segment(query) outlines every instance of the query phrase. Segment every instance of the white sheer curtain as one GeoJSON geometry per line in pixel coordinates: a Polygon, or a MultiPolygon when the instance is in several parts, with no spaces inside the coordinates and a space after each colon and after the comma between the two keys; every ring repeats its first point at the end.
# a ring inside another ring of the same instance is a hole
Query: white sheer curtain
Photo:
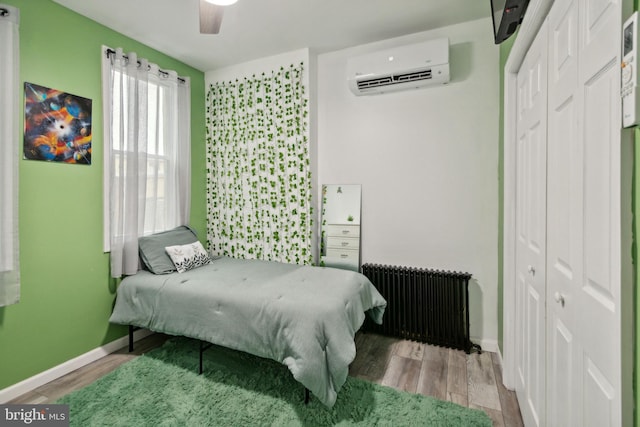
{"type": "Polygon", "coordinates": [[[111,252],[111,277],[133,274],[138,270],[138,237],[188,224],[190,205],[190,84],[189,78],[179,78],[175,71],[164,71],[133,53],[124,54],[121,48],[113,50],[103,46],[103,79],[105,162],[105,250],[111,252]]]}
{"type": "Polygon", "coordinates": [[[19,9],[0,3],[0,153],[0,221],[0,306],[4,306],[17,303],[20,297],[19,247],[18,234],[18,166],[19,158],[18,149],[20,140],[19,131],[19,103],[20,99],[19,84],[19,9]]]}

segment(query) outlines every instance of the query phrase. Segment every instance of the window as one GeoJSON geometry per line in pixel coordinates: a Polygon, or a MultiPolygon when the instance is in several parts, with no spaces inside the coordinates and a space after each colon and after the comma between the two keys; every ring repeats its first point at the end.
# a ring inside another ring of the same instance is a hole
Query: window
{"type": "Polygon", "coordinates": [[[20,130],[18,113],[20,109],[19,76],[19,9],[10,6],[0,5],[0,149],[2,153],[0,157],[0,307],[16,303],[20,300],[20,281],[18,225],[18,172],[19,158],[17,142],[20,138],[20,130]]]}
{"type": "MultiPolygon", "coordinates": [[[[148,82],[148,101],[147,140],[146,153],[147,157],[146,166],[146,185],[145,210],[143,235],[147,235],[172,228],[166,200],[171,188],[167,181],[167,176],[172,176],[175,165],[167,153],[171,151],[167,147],[169,140],[166,118],[171,116],[170,111],[171,105],[167,100],[169,88],[159,83],[148,82]]],[[[121,171],[127,170],[127,159],[126,152],[130,152],[134,149],[129,139],[116,133],[112,140],[112,156],[116,185],[121,185],[121,171]]],[[[123,93],[118,92],[114,93],[112,128],[129,129],[131,115],[127,110],[130,106],[122,102],[122,98],[128,98],[126,86],[123,93]]],[[[117,212],[122,209],[121,200],[117,199],[114,207],[117,212]]],[[[116,71],[116,79],[121,78],[120,73],[116,71]]]]}
{"type": "Polygon", "coordinates": [[[105,96],[105,122],[111,125],[105,127],[105,251],[111,251],[113,277],[135,273],[133,263],[137,267],[137,237],[169,229],[188,223],[190,184],[190,135],[189,84],[188,79],[179,79],[175,73],[160,71],[157,66],[138,59],[134,54],[123,55],[121,50],[114,51],[106,48],[103,63],[103,92],[105,96]],[[122,265],[114,268],[114,260],[119,258],[122,265]]]}

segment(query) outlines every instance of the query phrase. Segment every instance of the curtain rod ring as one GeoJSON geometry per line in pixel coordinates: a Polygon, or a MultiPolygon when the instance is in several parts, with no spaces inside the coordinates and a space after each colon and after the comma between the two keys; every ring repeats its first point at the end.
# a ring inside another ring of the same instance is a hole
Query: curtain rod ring
{"type": "MultiPolygon", "coordinates": [[[[169,76],[168,72],[161,69],[158,69],[158,73],[163,77],[165,78],[169,76]]],[[[111,55],[116,53],[117,52],[112,49],[109,48],[105,50],[106,52],[106,56],[108,57],[111,55]]],[[[178,76],[176,79],[182,83],[184,83],[187,81],[183,78],[178,76]]],[[[127,60],[128,60],[128,56],[123,54],[122,56],[127,60]]],[[[142,65],[141,64],[139,60],[138,62],[138,66],[142,65]]]]}

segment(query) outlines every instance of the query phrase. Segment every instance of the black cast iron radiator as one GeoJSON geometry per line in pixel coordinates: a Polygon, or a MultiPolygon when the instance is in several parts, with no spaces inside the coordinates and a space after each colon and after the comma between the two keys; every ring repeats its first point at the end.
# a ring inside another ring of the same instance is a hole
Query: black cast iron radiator
{"type": "Polygon", "coordinates": [[[468,284],[472,274],[465,273],[371,264],[363,264],[362,273],[368,278],[387,301],[387,305],[382,325],[377,325],[372,322],[367,322],[365,329],[386,335],[463,350],[469,354],[472,348],[481,349],[472,343],[469,334],[469,307],[468,284]]]}

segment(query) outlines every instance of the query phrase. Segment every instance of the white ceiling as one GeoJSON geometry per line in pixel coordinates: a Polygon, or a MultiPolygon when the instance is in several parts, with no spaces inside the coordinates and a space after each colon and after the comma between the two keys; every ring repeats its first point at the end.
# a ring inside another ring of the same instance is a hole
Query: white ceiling
{"type": "MultiPolygon", "coordinates": [[[[53,0],[58,3],[117,31],[171,56],[202,71],[207,71],[247,61],[308,47],[317,53],[326,52],[423,31],[490,16],[490,0],[241,0],[225,9],[220,35],[199,35],[198,0],[53,0]]],[[[487,20],[487,31],[492,32],[491,23],[487,20]]]]}

